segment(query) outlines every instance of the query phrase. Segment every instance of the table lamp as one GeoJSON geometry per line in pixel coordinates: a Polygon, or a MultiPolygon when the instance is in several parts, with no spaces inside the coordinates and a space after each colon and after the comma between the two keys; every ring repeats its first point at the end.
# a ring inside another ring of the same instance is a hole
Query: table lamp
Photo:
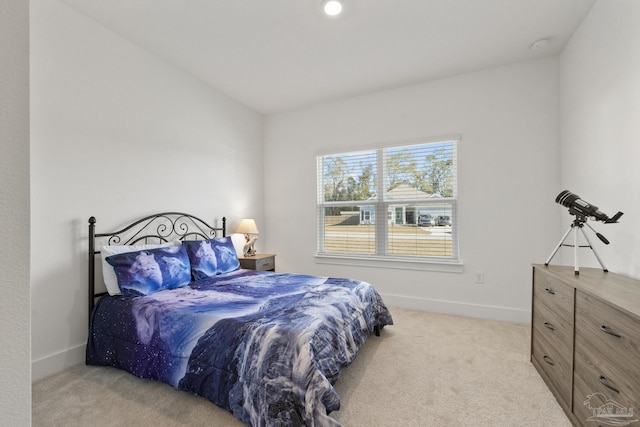
{"type": "Polygon", "coordinates": [[[252,256],[256,254],[254,246],[257,239],[258,239],[257,234],[260,234],[254,219],[248,218],[244,218],[241,222],[237,229],[236,228],[236,233],[241,233],[245,235],[245,244],[243,248],[243,256],[247,257],[252,256]]]}

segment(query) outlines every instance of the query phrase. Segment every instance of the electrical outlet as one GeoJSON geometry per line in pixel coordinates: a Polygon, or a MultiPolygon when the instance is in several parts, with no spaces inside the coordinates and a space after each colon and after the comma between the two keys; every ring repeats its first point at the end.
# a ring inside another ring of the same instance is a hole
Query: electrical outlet
{"type": "Polygon", "coordinates": [[[475,275],[475,283],[478,284],[483,284],[484,282],[484,272],[480,271],[476,271],[474,277],[475,275]]]}

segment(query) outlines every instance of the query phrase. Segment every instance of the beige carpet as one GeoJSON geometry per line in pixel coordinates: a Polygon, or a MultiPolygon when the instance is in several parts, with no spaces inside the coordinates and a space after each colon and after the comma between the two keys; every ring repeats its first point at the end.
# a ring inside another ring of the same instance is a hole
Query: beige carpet
{"type": "MultiPolygon", "coordinates": [[[[375,426],[527,426],[571,427],[569,421],[529,361],[529,327],[525,325],[392,308],[395,325],[385,328],[381,337],[371,337],[362,348],[355,362],[345,370],[335,386],[341,398],[341,409],[330,415],[346,427],[375,426]]],[[[204,399],[156,382],[139,379],[127,373],[111,368],[81,365],[34,383],[33,388],[33,426],[244,426],[241,422],[204,399]]]]}

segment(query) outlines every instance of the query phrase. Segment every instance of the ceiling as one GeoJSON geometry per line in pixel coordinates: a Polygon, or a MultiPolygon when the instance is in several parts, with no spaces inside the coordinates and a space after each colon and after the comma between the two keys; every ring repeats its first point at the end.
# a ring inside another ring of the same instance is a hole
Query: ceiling
{"type": "Polygon", "coordinates": [[[271,114],[299,107],[541,57],[558,54],[585,17],[596,0],[345,0],[344,13],[337,18],[324,17],[318,0],[61,0],[79,12],[190,73],[221,92],[263,114],[271,114]],[[550,42],[545,49],[530,49],[533,42],[546,37],[550,42]]]}

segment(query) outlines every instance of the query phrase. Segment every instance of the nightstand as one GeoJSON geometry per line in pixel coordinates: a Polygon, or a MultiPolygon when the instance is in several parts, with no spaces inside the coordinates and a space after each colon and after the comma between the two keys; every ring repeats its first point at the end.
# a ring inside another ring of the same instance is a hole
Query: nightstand
{"type": "Polygon", "coordinates": [[[238,257],[240,264],[241,268],[248,269],[266,271],[275,271],[275,258],[276,254],[261,254],[259,253],[254,256],[248,257],[240,256],[238,257]]]}

